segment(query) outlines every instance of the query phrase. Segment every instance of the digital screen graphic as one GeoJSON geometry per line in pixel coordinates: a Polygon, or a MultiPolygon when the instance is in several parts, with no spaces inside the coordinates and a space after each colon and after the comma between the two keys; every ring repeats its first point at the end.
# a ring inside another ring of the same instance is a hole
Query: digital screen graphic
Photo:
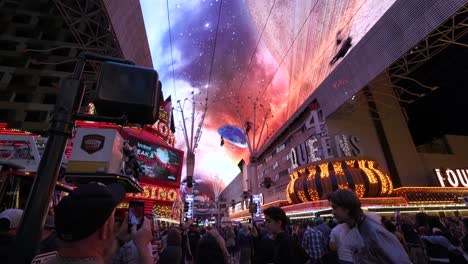
{"type": "MultiPolygon", "coordinates": [[[[158,72],[163,83],[163,92],[166,97],[171,95],[173,102],[190,100],[193,92],[197,101],[195,109],[197,120],[202,116],[206,99],[208,103],[206,116],[202,128],[202,135],[196,155],[195,173],[197,178],[208,180],[218,177],[227,185],[240,172],[237,164],[241,159],[248,160],[249,151],[244,140],[234,130],[226,131],[226,125],[237,127],[245,131],[247,121],[252,123],[250,138],[255,131],[259,147],[266,142],[294,113],[355,46],[393,4],[396,0],[347,0],[313,1],[293,0],[289,1],[269,0],[262,1],[252,0],[240,1],[222,0],[180,0],[162,1],[142,0],[141,4],[154,67],[158,72]],[[227,135],[222,145],[220,134],[227,135]]],[[[180,112],[174,112],[176,127],[176,147],[186,151],[180,112]]],[[[189,125],[192,105],[186,102],[182,105],[189,125]]],[[[339,89],[346,85],[346,79],[338,84],[328,89],[339,89]]]]}
{"type": "Polygon", "coordinates": [[[176,182],[180,179],[182,159],[183,158],[182,153],[169,147],[152,143],[152,144],[134,137],[129,137],[128,140],[130,145],[134,147],[136,150],[138,161],[143,171],[141,174],[152,179],[174,182],[176,182]]]}

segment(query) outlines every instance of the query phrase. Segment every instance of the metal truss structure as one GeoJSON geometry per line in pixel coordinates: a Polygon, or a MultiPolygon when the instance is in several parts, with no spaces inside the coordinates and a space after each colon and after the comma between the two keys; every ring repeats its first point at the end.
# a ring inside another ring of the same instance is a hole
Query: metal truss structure
{"type": "MultiPolygon", "coordinates": [[[[103,0],[53,0],[53,1],[76,40],[83,50],[87,50],[91,52],[97,53],[113,57],[124,57],[105,5],[103,0]]],[[[94,91],[94,84],[97,79],[97,74],[99,67],[99,63],[91,62],[87,62],[84,73],[85,84],[87,87],[84,103],[86,106],[94,91]]]]}
{"type": "Polygon", "coordinates": [[[89,48],[94,50],[99,49],[101,54],[116,57],[123,57],[123,54],[118,42],[103,0],[53,0],[56,6],[78,43],[83,46],[84,49],[89,48]]]}
{"type": "MultiPolygon", "coordinates": [[[[438,27],[405,54],[398,60],[393,63],[386,71],[391,81],[391,86],[394,92],[392,93],[385,89],[385,84],[381,87],[372,87],[372,93],[380,96],[389,97],[393,97],[401,103],[400,108],[406,116],[405,105],[412,104],[420,98],[426,96],[440,87],[432,87],[410,77],[412,73],[422,65],[451,45],[460,45],[468,48],[468,44],[459,41],[465,38],[468,32],[468,4],[466,4],[444,23],[438,27]],[[408,80],[417,84],[412,88],[399,85],[400,80],[408,80]]],[[[335,114],[335,118],[347,118],[348,114],[353,112],[362,107],[367,107],[368,100],[362,92],[358,92],[355,96],[341,107],[335,114]]],[[[391,109],[397,110],[396,106],[391,106],[379,101],[379,105],[391,109]]],[[[380,112],[380,119],[386,118],[380,112]]]]}
{"type": "Polygon", "coordinates": [[[414,71],[420,66],[429,60],[450,45],[460,45],[468,47],[467,43],[462,43],[457,41],[468,33],[468,4],[466,4],[451,17],[451,18],[441,25],[425,38],[422,40],[398,60],[390,66],[388,70],[391,75],[393,81],[397,80],[408,75],[414,71]]]}
{"type": "MultiPolygon", "coordinates": [[[[425,96],[439,88],[438,86],[431,87],[418,81],[410,77],[412,73],[425,63],[451,45],[458,45],[468,47],[468,44],[461,42],[468,33],[468,3],[460,9],[449,19],[442,24],[412,48],[405,53],[401,58],[396,61],[387,69],[392,85],[394,93],[384,95],[394,97],[402,104],[412,104],[420,98],[425,96]],[[396,85],[402,80],[408,80],[417,84],[418,89],[396,85]]],[[[359,100],[356,100],[349,105],[356,106],[359,100]]],[[[373,89],[372,92],[379,93],[379,91],[373,89]]],[[[357,93],[356,98],[362,98],[357,93]]]]}

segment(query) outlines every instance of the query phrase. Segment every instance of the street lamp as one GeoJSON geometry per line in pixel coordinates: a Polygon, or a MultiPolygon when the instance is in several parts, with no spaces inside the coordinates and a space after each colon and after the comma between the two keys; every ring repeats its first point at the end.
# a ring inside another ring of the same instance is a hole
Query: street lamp
{"type": "Polygon", "coordinates": [[[183,129],[182,130],[184,137],[186,145],[187,150],[186,167],[186,185],[189,189],[188,188],[188,193],[190,194],[194,185],[193,183],[194,181],[193,179],[195,163],[195,152],[198,146],[202,133],[202,129],[208,106],[208,97],[205,98],[204,108],[198,124],[195,131],[195,120],[197,117],[195,112],[196,108],[195,109],[196,102],[200,99],[200,95],[196,98],[194,90],[191,93],[191,99],[186,98],[184,100],[182,104],[180,100],[177,101],[178,105],[177,111],[181,112],[183,129]],[[188,128],[184,111],[184,106],[186,101],[189,101],[192,105],[192,110],[190,114],[191,120],[190,133],[188,128]]]}
{"type": "MultiPolygon", "coordinates": [[[[249,163],[247,167],[247,171],[243,172],[245,181],[250,181],[250,189],[252,193],[256,193],[258,188],[257,181],[257,174],[256,169],[257,157],[261,142],[266,140],[269,135],[269,130],[267,121],[271,114],[271,109],[266,107],[260,102],[258,97],[252,102],[253,110],[253,118],[250,120],[250,116],[243,118],[241,114],[239,107],[237,111],[239,121],[245,132],[247,140],[248,149],[250,154],[250,158],[249,163]],[[265,127],[267,127],[267,138],[263,139],[263,134],[265,127]],[[258,111],[260,113],[261,119],[257,121],[257,115],[258,111]],[[260,128],[260,132],[256,133],[258,128],[260,128]],[[257,125],[260,124],[260,127],[257,125]]],[[[250,100],[250,97],[247,98],[250,100]]]]}

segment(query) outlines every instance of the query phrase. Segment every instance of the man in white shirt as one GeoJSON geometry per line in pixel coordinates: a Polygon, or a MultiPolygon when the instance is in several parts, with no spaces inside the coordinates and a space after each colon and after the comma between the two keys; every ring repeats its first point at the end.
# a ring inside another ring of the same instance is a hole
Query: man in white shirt
{"type": "Polygon", "coordinates": [[[349,264],[353,263],[353,254],[350,247],[345,243],[344,242],[346,237],[350,230],[346,223],[342,223],[333,228],[330,235],[330,241],[329,246],[330,250],[335,251],[337,251],[340,264],[349,264]]]}

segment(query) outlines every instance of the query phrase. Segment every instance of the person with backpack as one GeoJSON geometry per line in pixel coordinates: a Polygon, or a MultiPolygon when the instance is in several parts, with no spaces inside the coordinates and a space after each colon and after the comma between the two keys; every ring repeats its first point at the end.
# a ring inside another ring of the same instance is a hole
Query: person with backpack
{"type": "Polygon", "coordinates": [[[370,215],[364,214],[361,208],[361,202],[354,192],[344,189],[339,189],[329,195],[328,199],[332,207],[332,212],[338,223],[346,223],[350,230],[342,242],[348,247],[350,247],[353,254],[354,263],[378,263],[382,264],[389,263],[410,264],[411,262],[405,250],[396,237],[385,229],[381,224],[380,219],[375,219],[370,215]]]}

